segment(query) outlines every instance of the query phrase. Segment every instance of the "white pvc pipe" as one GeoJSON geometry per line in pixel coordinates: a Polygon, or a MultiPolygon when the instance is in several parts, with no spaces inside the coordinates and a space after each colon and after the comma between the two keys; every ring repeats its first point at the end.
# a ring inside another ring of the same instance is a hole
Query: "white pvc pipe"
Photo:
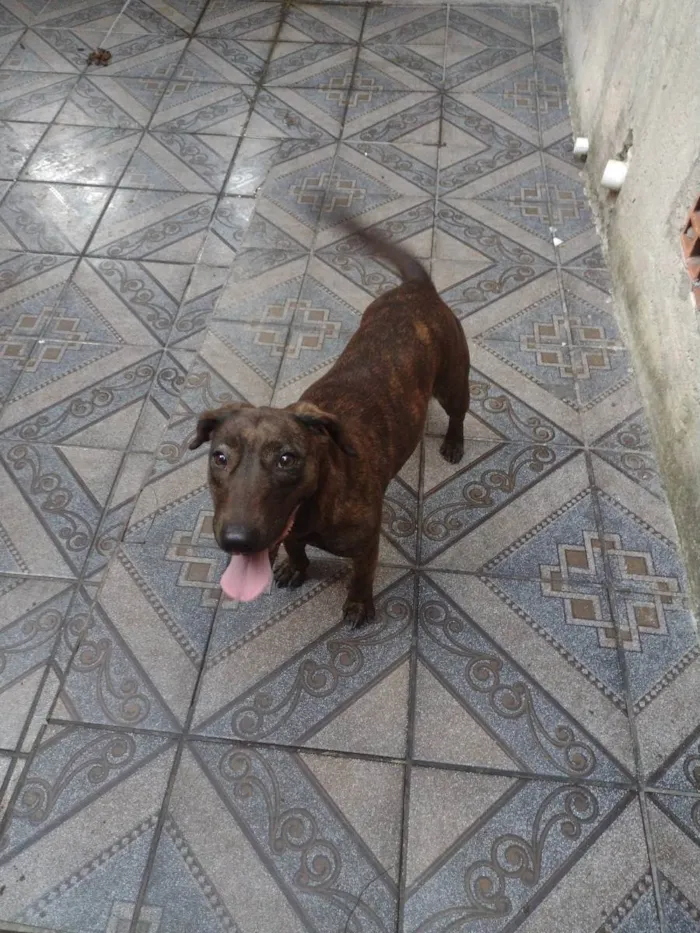
{"type": "Polygon", "coordinates": [[[585,137],[577,137],[574,142],[573,153],[576,156],[581,158],[587,155],[589,151],[589,140],[585,137]]]}
{"type": "Polygon", "coordinates": [[[606,165],[604,171],[601,181],[602,186],[612,191],[619,191],[624,183],[628,169],[627,163],[617,160],[609,160],[606,165]]]}

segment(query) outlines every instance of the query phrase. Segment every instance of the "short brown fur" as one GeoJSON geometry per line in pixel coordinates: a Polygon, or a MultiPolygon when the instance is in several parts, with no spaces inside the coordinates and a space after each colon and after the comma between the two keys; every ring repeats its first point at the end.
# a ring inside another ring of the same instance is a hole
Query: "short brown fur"
{"type": "Polygon", "coordinates": [[[383,496],[388,485],[413,452],[422,437],[430,397],[434,395],[449,417],[449,425],[440,451],[445,459],[456,464],[463,456],[463,421],[469,405],[469,355],[462,328],[450,308],[442,301],[425,270],[413,257],[374,234],[351,225],[354,233],[400,270],[403,284],[373,301],[364,313],[358,329],[332,368],[302,394],[301,400],[285,409],[232,405],[201,415],[192,449],[211,439],[209,479],[215,510],[214,528],[218,543],[226,549],[226,530],[244,528],[248,550],[276,549],[290,516],[297,509],[293,528],[282,544],[288,557],[274,569],[278,586],[298,586],[304,581],[309,561],[304,550],[308,544],[352,560],[353,567],[343,619],[355,627],[374,617],[373,583],[378,556],[383,496]],[[218,465],[221,453],[226,460],[225,468],[218,465]]]}

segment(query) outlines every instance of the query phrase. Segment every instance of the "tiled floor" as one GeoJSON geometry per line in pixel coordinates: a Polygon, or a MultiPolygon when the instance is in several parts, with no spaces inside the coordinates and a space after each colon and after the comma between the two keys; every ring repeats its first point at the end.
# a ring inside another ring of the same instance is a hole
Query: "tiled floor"
{"type": "Polygon", "coordinates": [[[675,535],[590,212],[571,151],[557,15],[546,6],[305,4],[255,0],[132,0],[121,17],[122,0],[0,0],[0,788],[0,929],[86,933],[512,933],[692,933],[700,927],[700,652],[675,535]],[[441,413],[433,410],[424,443],[387,492],[376,625],[352,633],[339,625],[345,567],[321,555],[306,586],[239,607],[222,598],[217,583],[224,561],[213,540],[203,450],[188,451],[198,411],[229,399],[287,404],[337,358],[369,301],[397,279],[333,224],[337,205],[423,256],[469,336],[474,364],[466,459],[455,469],[438,456],[441,413]],[[86,66],[87,51],[103,44],[113,52],[109,67],[86,66]]]}

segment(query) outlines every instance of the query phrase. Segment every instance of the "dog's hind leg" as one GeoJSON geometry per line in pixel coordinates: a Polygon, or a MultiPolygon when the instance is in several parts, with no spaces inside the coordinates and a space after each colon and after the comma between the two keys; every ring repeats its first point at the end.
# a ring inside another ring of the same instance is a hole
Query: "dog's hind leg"
{"type": "Polygon", "coordinates": [[[447,415],[449,420],[444,440],[440,448],[440,452],[444,459],[451,463],[457,463],[462,459],[464,450],[464,420],[469,407],[469,390],[468,365],[461,373],[439,373],[436,382],[433,394],[447,415]]]}

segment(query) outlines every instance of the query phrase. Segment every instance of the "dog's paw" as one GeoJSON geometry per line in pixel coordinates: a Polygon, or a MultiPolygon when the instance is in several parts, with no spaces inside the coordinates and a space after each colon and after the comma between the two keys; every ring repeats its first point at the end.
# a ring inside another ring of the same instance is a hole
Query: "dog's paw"
{"type": "Polygon", "coordinates": [[[445,439],[440,448],[440,453],[445,460],[450,463],[455,464],[460,462],[463,456],[464,450],[464,441],[453,442],[445,439]]]}
{"type": "Polygon", "coordinates": [[[356,602],[348,599],[343,608],[343,621],[349,628],[354,629],[360,628],[375,619],[375,611],[373,602],[356,602]]]}
{"type": "Polygon", "coordinates": [[[285,559],[275,566],[273,573],[274,579],[277,586],[283,588],[287,587],[292,588],[296,588],[302,585],[306,578],[306,569],[300,569],[292,565],[289,561],[285,559]]]}

